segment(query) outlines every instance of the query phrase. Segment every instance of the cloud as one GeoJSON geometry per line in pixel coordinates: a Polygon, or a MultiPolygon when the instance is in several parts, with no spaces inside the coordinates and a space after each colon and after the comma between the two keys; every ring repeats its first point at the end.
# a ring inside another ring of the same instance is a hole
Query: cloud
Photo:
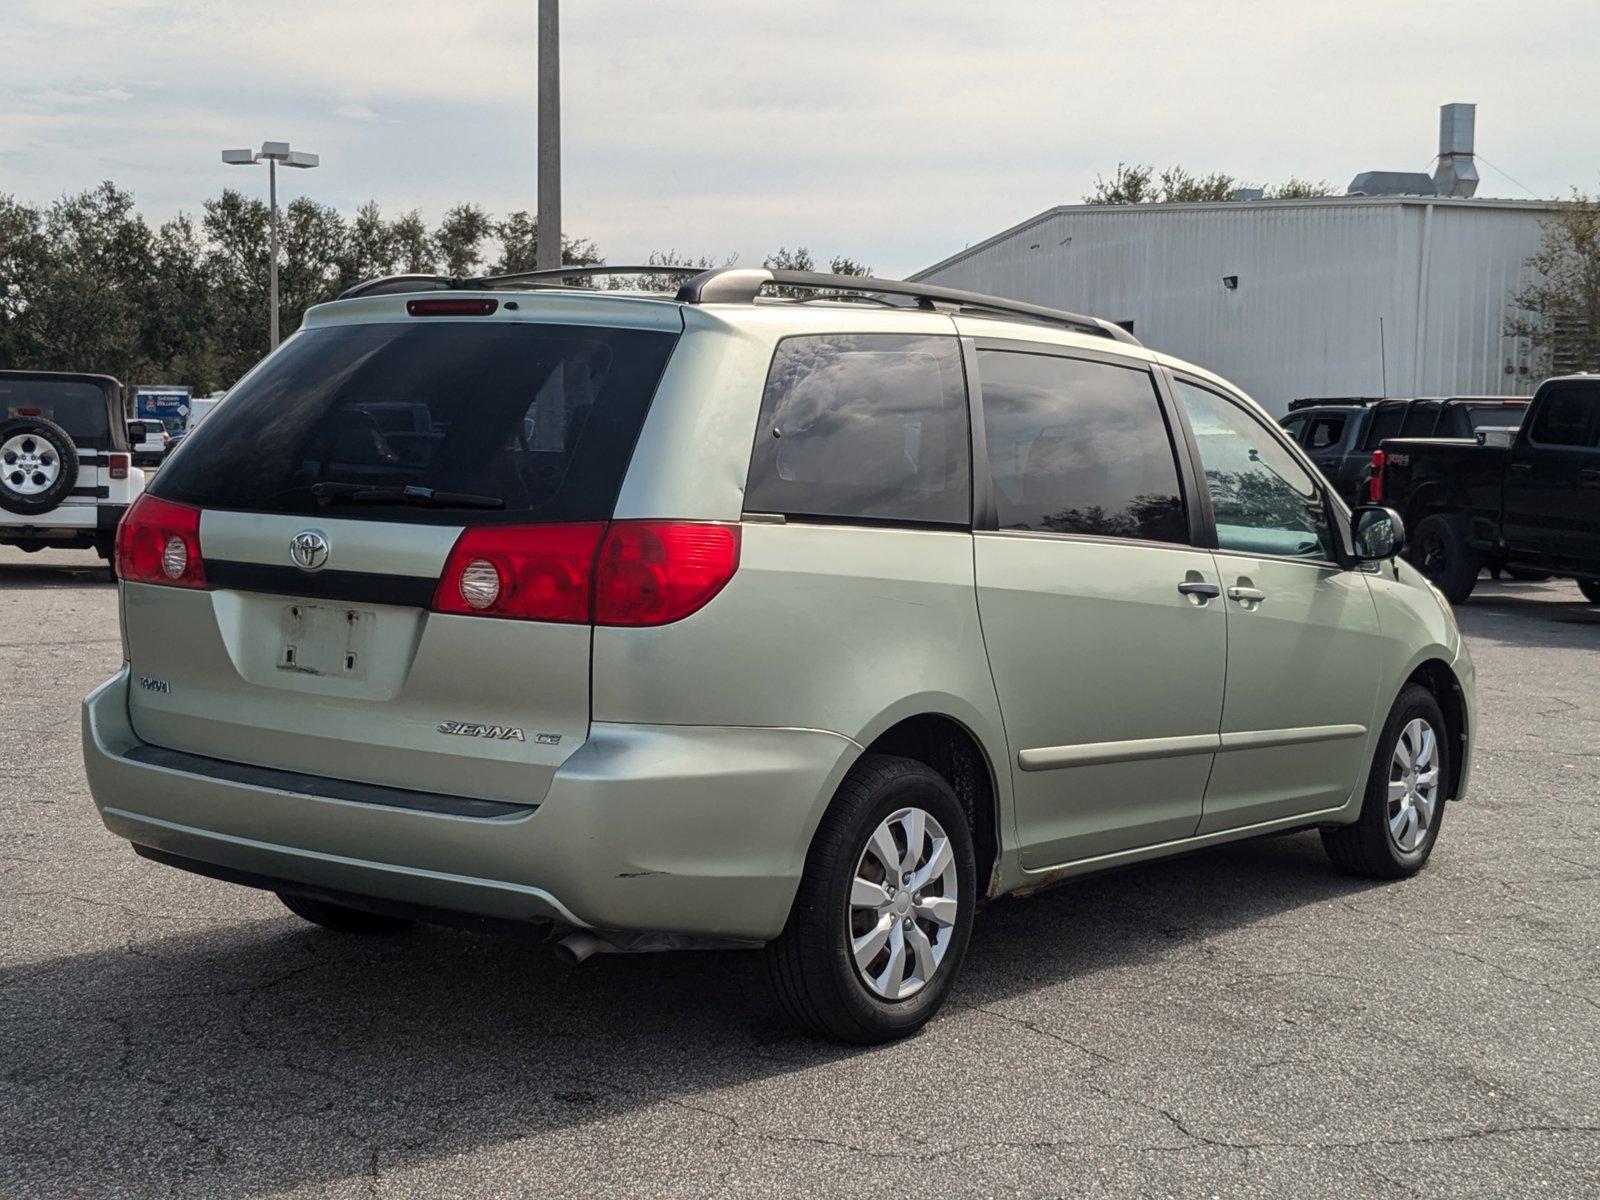
{"type": "MultiPolygon", "coordinates": [[[[562,7],[565,212],[569,228],[619,262],[664,247],[755,261],[780,244],[856,256],[885,271],[912,271],[1053,204],[1073,201],[1119,161],[1172,162],[1265,183],[1296,174],[1343,184],[1362,168],[1426,169],[1434,152],[1439,102],[1479,101],[1478,143],[1487,156],[1545,195],[1597,184],[1597,164],[1572,153],[1589,142],[1590,65],[1600,46],[1591,0],[1551,0],[1519,10],[1516,37],[1505,37],[1502,6],[1487,0],[1349,0],[1338,6],[1182,0],[1111,6],[1097,0],[850,0],[777,4],[732,0],[591,0],[562,7]]],[[[435,216],[463,198],[500,212],[535,205],[535,4],[505,0],[358,0],[271,9],[241,0],[11,0],[0,45],[0,151],[8,165],[0,187],[37,201],[114,177],[157,219],[247,180],[217,163],[220,148],[280,138],[323,155],[323,167],[285,185],[348,209],[366,199],[435,216]]],[[[1488,170],[1486,191],[1519,194],[1488,170]]]]}

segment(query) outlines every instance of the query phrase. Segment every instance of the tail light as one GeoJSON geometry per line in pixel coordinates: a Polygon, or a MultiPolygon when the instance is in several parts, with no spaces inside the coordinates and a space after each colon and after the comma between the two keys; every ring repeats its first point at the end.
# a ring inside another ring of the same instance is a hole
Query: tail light
{"type": "Polygon", "coordinates": [[[565,623],[587,623],[591,620],[594,562],[607,525],[603,522],[522,526],[484,526],[469,528],[460,535],[447,561],[431,607],[437,612],[565,623]]]}
{"type": "Polygon", "coordinates": [[[1368,503],[1377,504],[1381,503],[1384,493],[1384,472],[1387,460],[1386,452],[1380,448],[1373,451],[1371,458],[1368,485],[1368,503]]]}
{"type": "Polygon", "coordinates": [[[737,525],[680,522],[624,521],[611,524],[600,553],[595,586],[595,624],[613,626],[657,626],[680,620],[703,607],[729,582],[738,567],[741,534],[737,525]]]}
{"type": "Polygon", "coordinates": [[[726,585],[737,569],[740,543],[738,526],[699,522],[621,521],[569,524],[469,528],[460,536],[446,563],[432,605],[434,612],[565,623],[591,623],[609,626],[657,626],[680,620],[704,606],[726,585]]]}
{"type": "Polygon", "coordinates": [[[498,299],[452,298],[413,300],[407,302],[406,307],[408,314],[415,317],[434,316],[486,316],[494,313],[498,307],[498,299]]]}
{"type": "Polygon", "coordinates": [[[121,453],[108,453],[107,458],[107,468],[109,479],[128,479],[131,462],[130,455],[121,453]]]}
{"type": "Polygon", "coordinates": [[[161,499],[145,492],[129,509],[118,526],[115,556],[115,573],[124,581],[204,590],[207,586],[199,535],[201,510],[161,499]]]}

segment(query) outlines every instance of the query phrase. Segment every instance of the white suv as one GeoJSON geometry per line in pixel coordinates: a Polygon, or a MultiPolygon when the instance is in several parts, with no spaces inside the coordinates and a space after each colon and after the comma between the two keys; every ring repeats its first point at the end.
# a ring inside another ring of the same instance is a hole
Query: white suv
{"type": "Polygon", "coordinates": [[[558,286],[569,275],[382,281],[310,311],[301,330],[232,390],[123,522],[117,554],[128,665],[85,702],[84,747],[89,783],[106,824],[149,859],[276,892],[301,917],[344,931],[389,932],[417,919],[475,925],[551,923],[569,954],[677,946],[764,945],[781,1005],[807,1028],[861,1042],[903,1035],[927,1021],[950,990],[981,903],[1080,874],[1269,832],[1317,827],[1339,867],[1390,879],[1421,868],[1471,762],[1473,669],[1447,604],[1403,561],[1399,517],[1379,508],[1349,513],[1283,432],[1234,388],[1093,318],[916,284],[760,270],[712,270],[656,297],[558,286]]]}
{"type": "Polygon", "coordinates": [[[134,467],[122,410],[122,387],[115,379],[104,375],[0,369],[0,545],[13,545],[30,552],[48,548],[93,548],[109,561],[119,520],[143,488],[144,473],[134,467]]]}

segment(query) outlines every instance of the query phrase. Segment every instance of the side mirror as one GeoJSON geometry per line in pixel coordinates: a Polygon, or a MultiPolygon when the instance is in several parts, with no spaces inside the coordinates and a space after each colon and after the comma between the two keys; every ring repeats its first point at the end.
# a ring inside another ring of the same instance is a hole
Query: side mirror
{"type": "Polygon", "coordinates": [[[1404,548],[1406,535],[1403,519],[1392,509],[1379,506],[1364,506],[1354,510],[1351,519],[1351,538],[1357,562],[1374,562],[1390,560],[1400,554],[1404,548]]]}

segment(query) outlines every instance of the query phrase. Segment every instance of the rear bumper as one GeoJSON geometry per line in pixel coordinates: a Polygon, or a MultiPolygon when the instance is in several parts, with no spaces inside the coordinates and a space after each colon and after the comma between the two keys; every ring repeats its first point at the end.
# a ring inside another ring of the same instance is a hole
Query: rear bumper
{"type": "Polygon", "coordinates": [[[816,730],[595,724],[587,741],[558,771],[542,804],[523,815],[467,816],[309,794],[162,766],[160,756],[127,757],[142,746],[128,718],[129,673],[126,667],[83,701],[83,748],[90,791],[108,829],[140,847],[232,872],[334,892],[485,918],[525,922],[554,920],[593,929],[655,931],[751,940],[770,940],[785,924],[817,819],[859,748],[846,737],[816,730]]]}
{"type": "Polygon", "coordinates": [[[128,507],[123,503],[112,504],[103,502],[98,504],[84,503],[64,504],[43,513],[22,515],[0,510],[0,542],[9,543],[38,541],[57,546],[93,545],[98,535],[110,536],[128,507]]]}

